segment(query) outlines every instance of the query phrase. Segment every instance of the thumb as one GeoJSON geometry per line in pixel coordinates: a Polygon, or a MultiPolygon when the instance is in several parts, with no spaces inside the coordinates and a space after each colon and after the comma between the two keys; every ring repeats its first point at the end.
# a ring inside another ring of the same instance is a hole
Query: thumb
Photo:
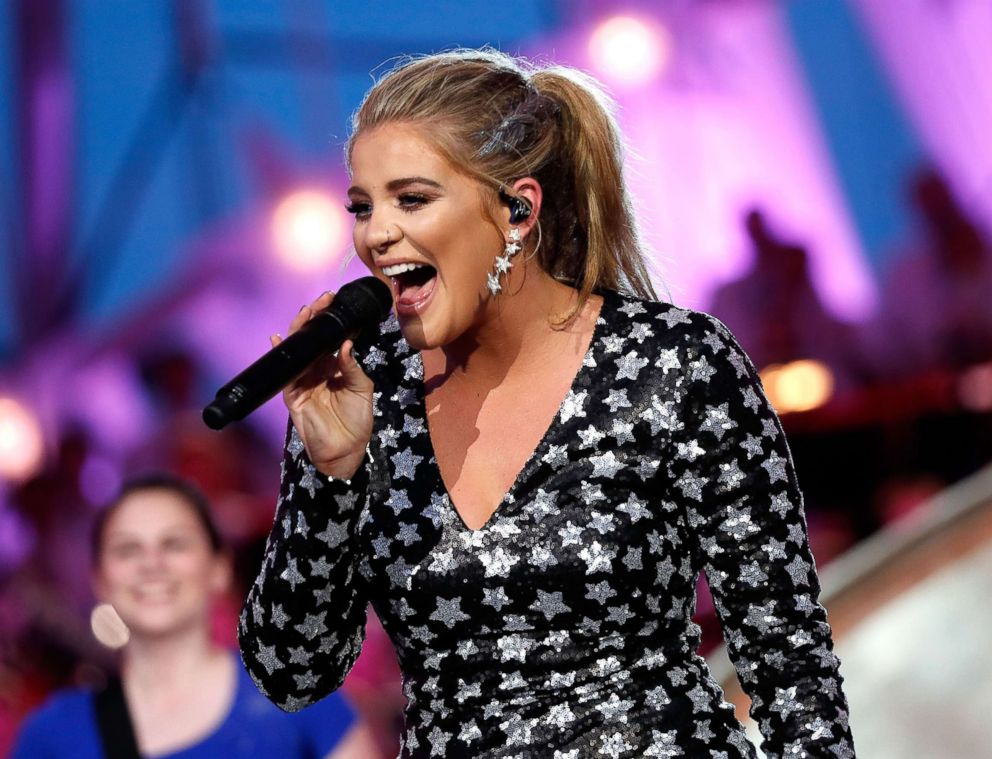
{"type": "Polygon", "coordinates": [[[363,369],[353,354],[354,342],[350,339],[342,343],[339,354],[339,369],[343,375],[350,384],[365,383],[367,379],[363,369]]]}

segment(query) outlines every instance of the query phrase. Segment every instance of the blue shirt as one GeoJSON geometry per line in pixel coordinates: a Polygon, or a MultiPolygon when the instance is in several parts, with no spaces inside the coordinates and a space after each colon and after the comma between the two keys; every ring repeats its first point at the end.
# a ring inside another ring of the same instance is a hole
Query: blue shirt
{"type": "MultiPolygon", "coordinates": [[[[284,713],[259,693],[239,661],[235,698],[230,711],[215,731],[195,744],[171,753],[156,755],[156,759],[270,759],[277,757],[288,759],[320,759],[331,751],[356,719],[354,713],[343,697],[336,693],[297,713],[284,713]]],[[[55,694],[28,718],[22,726],[10,759],[104,759],[95,714],[93,692],[80,689],[69,689],[55,694]]]]}

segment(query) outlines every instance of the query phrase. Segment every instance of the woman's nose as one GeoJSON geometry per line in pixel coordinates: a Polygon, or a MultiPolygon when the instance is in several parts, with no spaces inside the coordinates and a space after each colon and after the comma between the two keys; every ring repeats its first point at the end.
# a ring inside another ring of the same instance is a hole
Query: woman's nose
{"type": "Polygon", "coordinates": [[[368,225],[366,242],[369,248],[380,253],[382,253],[399,240],[402,235],[395,223],[383,219],[383,221],[368,225]]]}
{"type": "Polygon", "coordinates": [[[142,552],[140,566],[143,571],[154,572],[161,570],[166,564],[166,551],[160,548],[155,547],[151,547],[142,552]]]}

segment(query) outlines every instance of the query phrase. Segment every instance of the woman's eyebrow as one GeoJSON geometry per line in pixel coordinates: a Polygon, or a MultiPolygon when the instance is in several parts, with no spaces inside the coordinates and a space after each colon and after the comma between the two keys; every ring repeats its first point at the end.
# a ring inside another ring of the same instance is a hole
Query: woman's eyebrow
{"type": "MultiPolygon", "coordinates": [[[[385,189],[389,192],[395,192],[408,186],[413,184],[426,185],[441,190],[443,189],[443,185],[434,180],[425,177],[417,176],[412,176],[391,180],[386,184],[385,189]]],[[[348,188],[347,193],[350,194],[356,193],[363,194],[367,194],[361,187],[354,185],[348,188]]]]}

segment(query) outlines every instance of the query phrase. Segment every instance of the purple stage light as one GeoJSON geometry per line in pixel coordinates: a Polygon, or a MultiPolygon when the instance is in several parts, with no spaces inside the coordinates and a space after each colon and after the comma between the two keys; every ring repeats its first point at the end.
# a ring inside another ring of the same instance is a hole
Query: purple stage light
{"type": "Polygon", "coordinates": [[[666,28],[659,23],[630,16],[618,15],[605,20],[591,31],[588,46],[588,53],[596,74],[605,81],[623,88],[630,88],[644,85],[652,81],[664,71],[671,57],[672,39],[666,28]]]}
{"type": "Polygon", "coordinates": [[[988,228],[992,229],[992,4],[985,0],[959,0],[940,2],[932,0],[854,0],[853,4],[859,13],[891,79],[897,93],[933,161],[947,178],[963,204],[988,228]]]}
{"type": "MultiPolygon", "coordinates": [[[[875,305],[874,283],[804,81],[779,6],[773,3],[684,3],[655,11],[654,22],[671,33],[671,56],[664,74],[636,89],[615,88],[621,123],[629,142],[628,175],[659,283],[666,282],[676,303],[705,309],[716,286],[741,275],[750,264],[751,252],[743,224],[744,213],[756,206],[763,208],[779,234],[809,247],[812,279],[823,301],[833,314],[850,321],[865,318],[875,305]]],[[[553,41],[545,39],[531,53],[542,59],[541,50],[554,49],[556,60],[595,71],[586,43],[597,22],[553,41]]],[[[622,4],[611,9],[621,14],[622,4]]]]}

